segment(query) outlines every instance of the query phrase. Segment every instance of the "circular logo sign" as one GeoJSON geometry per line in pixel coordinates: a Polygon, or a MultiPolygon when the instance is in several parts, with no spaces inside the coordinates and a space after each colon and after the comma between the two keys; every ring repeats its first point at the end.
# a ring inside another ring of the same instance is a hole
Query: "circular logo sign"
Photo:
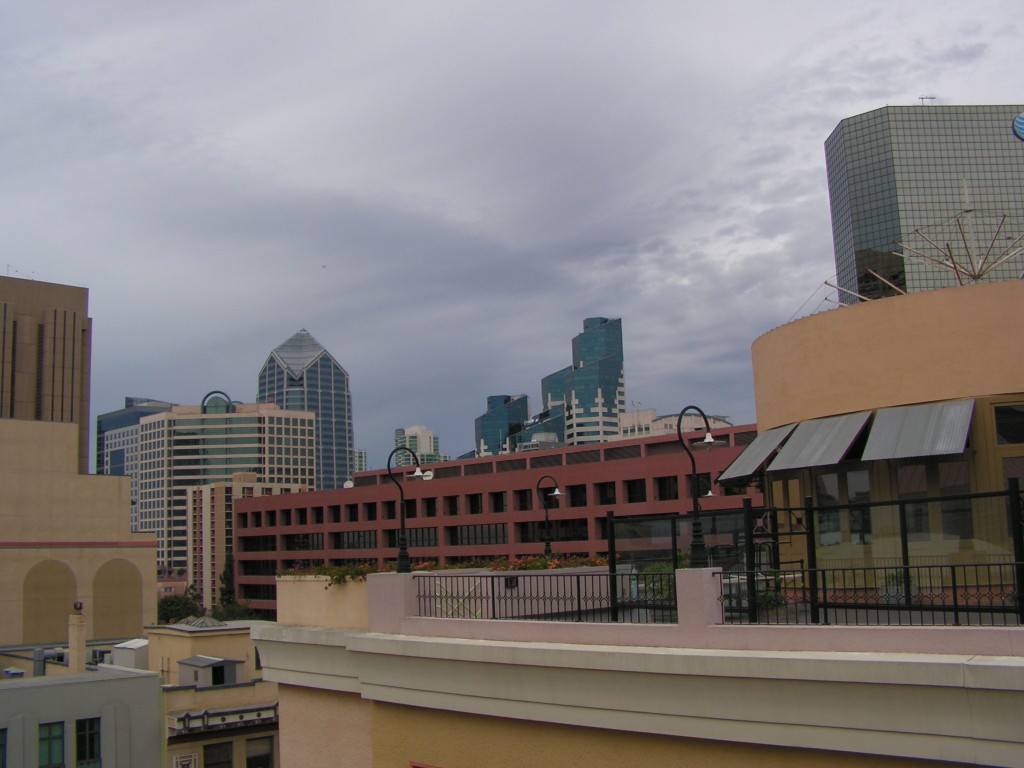
{"type": "Polygon", "coordinates": [[[1020,113],[1013,121],[1013,131],[1017,138],[1024,141],[1024,113],[1020,113]]]}

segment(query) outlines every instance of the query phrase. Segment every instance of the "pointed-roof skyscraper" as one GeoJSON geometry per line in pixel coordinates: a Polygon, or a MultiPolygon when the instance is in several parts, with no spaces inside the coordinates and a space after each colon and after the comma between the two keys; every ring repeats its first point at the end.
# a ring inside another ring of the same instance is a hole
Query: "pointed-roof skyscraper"
{"type": "Polygon", "coordinates": [[[316,450],[315,488],[319,490],[340,487],[352,476],[354,465],[352,414],[348,373],[310,333],[302,329],[271,352],[259,375],[257,402],[274,403],[283,409],[311,411],[315,414],[316,450]]]}

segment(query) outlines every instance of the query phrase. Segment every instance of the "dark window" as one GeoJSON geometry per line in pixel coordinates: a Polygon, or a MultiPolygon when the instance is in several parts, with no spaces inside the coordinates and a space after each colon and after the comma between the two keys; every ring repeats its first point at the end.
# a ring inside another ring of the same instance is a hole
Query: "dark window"
{"type": "Polygon", "coordinates": [[[358,522],[359,518],[358,511],[358,504],[352,503],[354,504],[347,504],[345,505],[347,521],[350,522],[358,522]]]}
{"type": "Polygon", "coordinates": [[[297,510],[297,525],[308,525],[308,514],[306,509],[302,508],[297,510]]]}
{"type": "Polygon", "coordinates": [[[281,510],[281,526],[290,526],[292,523],[292,514],[291,510],[281,510]]]}
{"type": "MultiPolygon", "coordinates": [[[[341,523],[341,513],[339,505],[332,505],[328,507],[330,523],[341,523]]],[[[358,510],[358,505],[346,505],[349,506],[355,506],[358,510]]],[[[356,519],[358,519],[358,511],[356,511],[356,519]]]]}
{"type": "Polygon", "coordinates": [[[679,497],[679,491],[678,476],[674,476],[655,477],[656,500],[664,501],[671,500],[677,500],[679,497]]]}
{"type": "Polygon", "coordinates": [[[625,480],[624,485],[627,503],[641,503],[647,500],[645,479],[625,480]]]}
{"type": "Polygon", "coordinates": [[[222,742],[214,744],[208,744],[203,747],[203,768],[232,768],[232,761],[233,759],[231,742],[222,742]]]}
{"type": "Polygon", "coordinates": [[[377,544],[377,532],[372,530],[361,530],[359,531],[352,531],[334,532],[330,534],[331,549],[367,549],[376,548],[377,544]]]}
{"type": "Polygon", "coordinates": [[[515,508],[516,511],[527,511],[532,509],[533,490],[529,489],[514,490],[515,508]]]}
{"type": "Polygon", "coordinates": [[[491,511],[495,513],[502,513],[506,511],[506,495],[504,491],[490,492],[491,511]]]}
{"type": "Polygon", "coordinates": [[[459,514],[459,496],[445,496],[444,499],[445,515],[452,516],[459,514]]]}
{"type": "Polygon", "coordinates": [[[409,499],[404,502],[405,510],[405,515],[407,519],[414,518],[418,515],[417,502],[415,499],[409,499]]]}
{"type": "Polygon", "coordinates": [[[273,768],[273,737],[267,737],[246,740],[246,759],[245,768],[273,768]]]}
{"type": "Polygon", "coordinates": [[[614,482],[602,482],[595,484],[595,489],[598,505],[612,505],[616,503],[616,488],[614,482]]]}
{"type": "Polygon", "coordinates": [[[448,537],[451,545],[456,546],[483,545],[507,544],[507,527],[503,524],[485,524],[483,525],[475,525],[452,527],[448,528],[448,537]]]}
{"type": "MultiPolygon", "coordinates": [[[[697,496],[708,496],[711,490],[711,480],[710,473],[696,473],[696,480],[697,496]]],[[[692,482],[694,477],[693,475],[688,475],[687,478],[688,483],[692,482]]],[[[692,493],[692,488],[689,492],[692,493]]]]}
{"type": "Polygon", "coordinates": [[[262,536],[254,536],[238,537],[241,552],[251,552],[274,551],[276,548],[276,537],[272,535],[266,535],[262,536]]]}
{"type": "Polygon", "coordinates": [[[587,505],[586,485],[571,485],[567,487],[569,507],[583,507],[587,505]]]}
{"type": "Polygon", "coordinates": [[[38,727],[38,745],[39,749],[38,762],[39,768],[64,768],[64,722],[42,723],[38,727]]]}
{"type": "Polygon", "coordinates": [[[363,506],[365,520],[371,522],[377,520],[377,506],[376,502],[366,502],[363,506]]]}
{"type": "Polygon", "coordinates": [[[466,498],[467,500],[468,511],[470,515],[482,514],[483,508],[482,494],[476,493],[478,494],[467,494],[466,498]]]}
{"type": "Polygon", "coordinates": [[[1009,406],[995,406],[995,413],[997,438],[998,444],[1019,444],[1024,443],[1024,405],[1013,405],[1009,406]]]}
{"type": "Polygon", "coordinates": [[[308,534],[291,534],[282,536],[283,550],[288,551],[322,550],[324,541],[322,533],[312,533],[308,534]]]}
{"type": "Polygon", "coordinates": [[[435,497],[423,498],[424,514],[425,517],[437,517],[437,498],[435,497]]]}
{"type": "MultiPolygon", "coordinates": [[[[965,541],[974,538],[972,505],[970,499],[948,499],[941,502],[942,533],[944,539],[965,541]]],[[[967,461],[940,463],[938,467],[939,490],[940,496],[949,496],[966,494],[970,492],[967,461]]]]}
{"type": "MultiPolygon", "coordinates": [[[[437,530],[434,526],[424,528],[407,528],[406,532],[407,546],[411,548],[416,547],[437,547],[437,530]]],[[[398,546],[398,539],[399,531],[394,529],[386,531],[387,547],[393,548],[398,546]]]]}
{"type": "Polygon", "coordinates": [[[393,501],[386,501],[383,503],[384,513],[384,519],[391,520],[396,519],[397,502],[393,501]]]}
{"type": "Polygon", "coordinates": [[[550,534],[550,541],[588,541],[588,523],[586,518],[550,521],[550,531],[546,530],[544,520],[517,524],[520,543],[535,543],[545,541],[550,534]]]}

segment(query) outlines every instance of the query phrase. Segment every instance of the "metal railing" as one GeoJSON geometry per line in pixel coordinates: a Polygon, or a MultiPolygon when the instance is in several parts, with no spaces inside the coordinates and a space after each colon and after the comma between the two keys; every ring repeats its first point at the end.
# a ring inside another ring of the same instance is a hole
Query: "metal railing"
{"type": "Polygon", "coordinates": [[[420,617],[501,620],[505,619],[579,622],[670,623],[676,622],[675,574],[671,571],[662,573],[578,573],[538,572],[492,573],[448,575],[441,573],[415,575],[418,610],[420,617]]]}
{"type": "Polygon", "coordinates": [[[1023,564],[1010,561],[967,564],[940,564],[876,567],[808,568],[785,570],[736,571],[720,574],[722,617],[725,623],[872,625],[919,626],[939,625],[962,626],[1024,626],[1024,610],[1018,578],[1023,564]]]}

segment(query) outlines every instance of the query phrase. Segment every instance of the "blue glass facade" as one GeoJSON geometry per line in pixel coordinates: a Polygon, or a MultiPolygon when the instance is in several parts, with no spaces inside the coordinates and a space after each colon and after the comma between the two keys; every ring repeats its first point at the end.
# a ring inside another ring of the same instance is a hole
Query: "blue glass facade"
{"type": "Polygon", "coordinates": [[[956,260],[985,271],[982,280],[1018,279],[1024,269],[1024,256],[1017,256],[997,265],[999,254],[1024,232],[1024,143],[1013,132],[1014,119],[1024,111],[1024,105],[997,106],[939,106],[887,107],[842,120],[825,143],[837,277],[842,303],[893,295],[898,290],[911,293],[975,281],[972,277],[941,267],[921,256],[938,257],[951,247],[956,260]]]}
{"type": "Polygon", "coordinates": [[[338,488],[351,478],[354,470],[354,444],[349,376],[345,370],[304,328],[273,351],[259,374],[257,403],[274,403],[285,409],[310,411],[315,414],[316,450],[316,490],[338,488]]]}
{"type": "Polygon", "coordinates": [[[620,415],[625,409],[624,366],[621,319],[610,320],[602,317],[585,318],[583,332],[572,339],[573,367],[564,378],[565,410],[565,444],[576,445],[601,442],[618,435],[620,415]]]}
{"type": "Polygon", "coordinates": [[[487,397],[487,412],[475,419],[475,450],[477,456],[498,455],[507,449],[506,441],[511,439],[514,443],[530,416],[528,398],[524,395],[496,395],[487,397]]]}

